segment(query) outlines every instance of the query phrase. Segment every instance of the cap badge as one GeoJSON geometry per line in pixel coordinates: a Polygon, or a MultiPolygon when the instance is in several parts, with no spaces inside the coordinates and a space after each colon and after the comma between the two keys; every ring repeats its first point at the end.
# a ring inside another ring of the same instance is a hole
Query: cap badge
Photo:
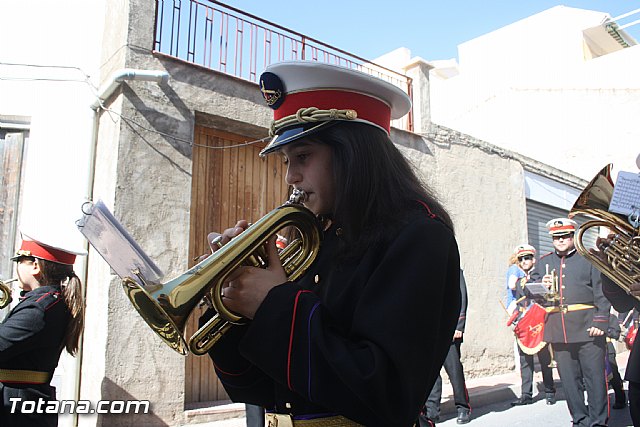
{"type": "Polygon", "coordinates": [[[260,78],[260,90],[268,106],[275,110],[281,105],[284,99],[284,87],[282,82],[278,76],[269,72],[264,72],[260,78]]]}
{"type": "Polygon", "coordinates": [[[18,250],[16,253],[17,256],[23,256],[28,257],[32,256],[31,251],[20,249],[22,250],[18,250]]]}
{"type": "Polygon", "coordinates": [[[563,222],[558,220],[559,221],[555,221],[553,224],[554,227],[559,227],[563,226],[563,222]]]}

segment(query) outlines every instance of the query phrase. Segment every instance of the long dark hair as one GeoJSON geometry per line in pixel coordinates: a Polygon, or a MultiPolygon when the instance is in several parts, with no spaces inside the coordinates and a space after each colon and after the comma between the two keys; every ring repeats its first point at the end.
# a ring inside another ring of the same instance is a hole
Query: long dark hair
{"type": "Polygon", "coordinates": [[[48,285],[61,288],[61,293],[70,313],[71,318],[66,331],[64,344],[67,351],[72,355],[76,354],[79,346],[79,342],[84,326],[85,307],[84,298],[82,292],[82,285],[80,280],[73,270],[73,265],[66,265],[38,258],[37,261],[39,265],[41,274],[39,281],[42,285],[48,285]]]}
{"type": "Polygon", "coordinates": [[[450,216],[434,195],[416,175],[413,168],[383,130],[365,124],[341,122],[322,131],[310,138],[314,141],[329,144],[333,150],[333,165],[336,188],[333,220],[343,228],[344,256],[356,256],[372,245],[391,240],[407,218],[408,210],[425,209],[418,204],[420,200],[453,231],[453,226],[450,216]]]}

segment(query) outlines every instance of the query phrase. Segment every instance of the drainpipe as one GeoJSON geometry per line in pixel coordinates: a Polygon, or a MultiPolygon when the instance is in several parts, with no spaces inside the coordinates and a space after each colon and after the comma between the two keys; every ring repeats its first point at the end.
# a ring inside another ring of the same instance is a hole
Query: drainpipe
{"type": "Polygon", "coordinates": [[[159,83],[166,83],[169,78],[169,74],[163,71],[130,69],[121,69],[113,74],[105,84],[99,89],[96,100],[89,106],[94,111],[92,135],[89,156],[90,160],[89,169],[89,177],[86,190],[86,197],[91,202],[92,198],[95,170],[95,157],[98,135],[99,110],[103,104],[115,92],[122,82],[130,80],[137,81],[149,81],[159,83]]]}
{"type": "MultiPolygon", "coordinates": [[[[104,85],[100,87],[95,101],[89,107],[94,111],[93,116],[92,133],[90,142],[89,157],[88,176],[87,185],[85,191],[86,198],[89,202],[93,200],[93,190],[95,171],[96,150],[97,146],[100,109],[103,103],[107,101],[124,81],[148,81],[155,82],[159,84],[168,82],[169,74],[163,71],[131,69],[121,69],[113,74],[104,85]]],[[[77,402],[80,398],[81,374],[83,354],[82,341],[81,338],[79,354],[74,363],[75,385],[75,399],[77,402]]],[[[87,259],[80,268],[79,275],[82,279],[83,287],[83,294],[86,295],[87,273],[87,259]]],[[[78,427],[78,416],[74,413],[72,426],[78,427]]],[[[89,245],[87,241],[85,250],[89,245]]]]}
{"type": "Polygon", "coordinates": [[[99,108],[101,104],[111,96],[119,86],[121,82],[129,80],[140,81],[150,81],[160,83],[167,83],[169,76],[167,72],[151,70],[121,69],[113,74],[107,83],[100,88],[96,101],[90,105],[95,112],[99,108]]]}

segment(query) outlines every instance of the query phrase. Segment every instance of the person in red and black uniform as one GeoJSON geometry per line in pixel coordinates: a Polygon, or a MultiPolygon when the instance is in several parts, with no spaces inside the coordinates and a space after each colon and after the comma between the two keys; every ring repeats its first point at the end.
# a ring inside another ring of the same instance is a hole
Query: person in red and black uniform
{"type": "MultiPolygon", "coordinates": [[[[443,365],[451,383],[453,391],[455,404],[458,413],[457,420],[457,424],[465,424],[469,422],[471,418],[471,410],[461,357],[460,347],[463,341],[463,335],[466,323],[466,313],[468,305],[466,281],[462,269],[460,272],[461,310],[448,354],[443,365]]],[[[420,427],[425,427],[434,426],[439,419],[440,411],[440,404],[442,393],[442,379],[439,375],[435,384],[429,395],[420,417],[420,427]]]]}
{"type": "Polygon", "coordinates": [[[32,408],[41,401],[45,402],[41,407],[45,408],[48,401],[56,399],[55,388],[49,385],[63,348],[73,355],[77,352],[84,321],[84,303],[80,280],[72,269],[77,255],[86,253],[82,250],[61,249],[66,246],[47,240],[48,245],[23,234],[21,246],[15,257],[17,276],[22,290],[20,300],[0,325],[0,394],[3,403],[0,409],[0,427],[18,427],[57,426],[57,414],[37,414],[32,408]],[[28,411],[20,412],[24,401],[31,402],[28,411]],[[11,411],[14,404],[16,411],[11,411]]]}
{"type": "Polygon", "coordinates": [[[566,218],[556,218],[546,224],[553,239],[554,251],[543,256],[540,260],[541,270],[546,273],[542,282],[553,288],[557,287],[558,300],[551,307],[547,307],[547,316],[545,326],[544,341],[551,344],[564,390],[568,407],[572,417],[574,426],[606,426],[608,421],[608,406],[605,363],[606,347],[605,332],[608,326],[611,305],[603,294],[601,273],[576,251],[573,239],[577,226],[573,220],[566,218]],[[552,271],[557,275],[557,285],[552,284],[552,271]],[[584,394],[583,381],[587,393],[588,407],[584,401],[584,394]]]}
{"type": "MultiPolygon", "coordinates": [[[[545,345],[536,352],[534,352],[537,348],[525,353],[522,348],[522,344],[519,340],[518,347],[522,385],[521,390],[521,397],[510,403],[514,406],[528,405],[533,403],[534,355],[537,355],[543,379],[546,404],[551,405],[556,403],[555,396],[556,390],[554,382],[549,345],[545,345]]],[[[536,258],[535,260],[536,251],[534,247],[528,244],[522,244],[517,246],[514,252],[517,258],[519,267],[525,272],[525,277],[521,278],[516,285],[516,298],[518,302],[518,309],[523,316],[534,302],[546,306],[546,301],[531,295],[525,284],[540,282],[541,278],[539,272],[535,270],[536,258]]],[[[545,314],[541,309],[540,313],[545,314]]]]}
{"type": "MultiPolygon", "coordinates": [[[[264,406],[268,423],[298,426],[413,426],[448,352],[460,310],[460,271],[458,250],[449,215],[424,186],[389,136],[390,119],[404,116],[411,104],[406,94],[390,83],[351,69],[309,61],[294,61],[269,65],[258,84],[268,104],[275,110],[272,131],[275,136],[261,154],[279,153],[286,165],[286,183],[308,194],[303,203],[320,221],[323,237],[316,260],[302,277],[290,283],[281,266],[274,237],[267,242],[269,268],[241,267],[233,272],[222,288],[222,300],[227,308],[251,320],[246,326],[233,326],[210,351],[215,370],[232,400],[264,406]]],[[[248,228],[248,221],[239,221],[235,227],[225,230],[216,242],[224,245],[248,228]]],[[[204,319],[214,314],[210,309],[204,319]]]]}

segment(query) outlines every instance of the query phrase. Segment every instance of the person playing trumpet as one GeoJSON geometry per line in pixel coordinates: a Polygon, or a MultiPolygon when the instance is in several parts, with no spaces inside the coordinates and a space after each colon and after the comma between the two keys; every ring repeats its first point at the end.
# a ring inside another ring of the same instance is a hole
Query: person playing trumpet
{"type": "Polygon", "coordinates": [[[545,266],[544,270],[555,274],[544,274],[542,282],[557,292],[554,305],[546,308],[547,316],[545,324],[544,341],[552,345],[554,357],[563,386],[568,407],[575,426],[606,426],[608,421],[608,406],[605,363],[606,347],[605,332],[608,326],[611,305],[603,294],[602,287],[601,273],[576,251],[573,239],[578,224],[569,218],[557,218],[549,221],[546,225],[553,240],[554,251],[540,257],[540,264],[545,266]],[[583,382],[587,393],[588,407],[585,403],[583,382]]]}
{"type": "MultiPolygon", "coordinates": [[[[268,268],[240,267],[230,275],[222,290],[222,300],[227,308],[251,320],[246,326],[233,327],[209,352],[217,374],[232,400],[263,406],[270,425],[413,426],[449,350],[460,309],[459,254],[449,214],[420,181],[405,158],[390,139],[390,119],[401,117],[410,109],[409,97],[395,86],[374,77],[347,68],[310,61],[293,61],[269,65],[259,81],[266,102],[274,111],[273,138],[261,155],[279,155],[286,164],[286,183],[307,194],[303,204],[321,220],[323,239],[317,258],[305,274],[294,282],[288,281],[278,256],[274,237],[267,242],[268,268]]],[[[221,234],[212,251],[240,235],[249,225],[242,219],[221,234]]],[[[214,315],[210,309],[203,318],[214,315]]]]}

